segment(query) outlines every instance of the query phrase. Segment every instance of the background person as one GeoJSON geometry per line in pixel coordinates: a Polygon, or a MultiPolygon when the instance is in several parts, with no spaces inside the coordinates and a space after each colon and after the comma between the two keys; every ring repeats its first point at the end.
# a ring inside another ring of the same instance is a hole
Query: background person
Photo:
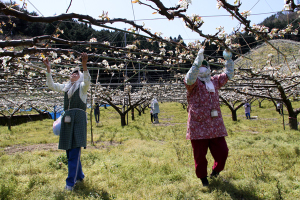
{"type": "Polygon", "coordinates": [[[279,101],[278,100],[276,107],[276,111],[279,112],[280,115],[284,114],[283,113],[283,104],[279,101]]]}
{"type": "Polygon", "coordinates": [[[153,111],[153,116],[154,120],[153,124],[155,124],[159,123],[158,117],[158,113],[160,113],[159,104],[156,98],[154,98],[152,102],[150,107],[152,107],[153,111]]]}
{"type": "Polygon", "coordinates": [[[100,111],[99,107],[100,107],[98,103],[95,103],[94,112],[96,123],[99,123],[100,111]]]}
{"type": "Polygon", "coordinates": [[[54,83],[51,74],[51,67],[50,63],[47,58],[43,62],[47,68],[47,72],[46,75],[47,79],[46,83],[49,89],[59,92],[64,92],[64,108],[65,112],[62,118],[60,134],[59,140],[59,144],[58,148],[61,149],[66,150],[68,161],[68,176],[66,180],[65,190],[73,190],[75,183],[84,179],[84,175],[82,169],[80,158],[81,154],[81,147],[86,148],[87,140],[87,119],[86,110],[87,92],[90,86],[90,76],[86,65],[88,58],[87,53],[82,53],[81,57],[82,59],[83,73],[80,72],[80,68],[76,67],[72,72],[70,76],[70,81],[65,84],[54,83]]]}
{"type": "Polygon", "coordinates": [[[208,147],[214,159],[214,163],[210,177],[217,177],[220,172],[224,169],[228,153],[228,149],[225,137],[227,133],[222,117],[219,102],[219,98],[218,89],[225,85],[229,79],[233,78],[234,74],[234,64],[231,58],[232,54],[225,51],[223,55],[226,60],[225,66],[226,68],[225,73],[211,77],[211,73],[210,68],[203,55],[204,49],[200,49],[196,58],[192,66],[186,75],[184,81],[187,91],[188,113],[188,117],[186,139],[190,140],[193,148],[196,176],[201,179],[203,186],[208,186],[209,184],[207,177],[207,161],[206,156],[208,147]]]}
{"type": "Polygon", "coordinates": [[[251,119],[250,115],[251,109],[251,105],[247,102],[242,106],[244,106],[246,118],[249,119],[251,119]]]}

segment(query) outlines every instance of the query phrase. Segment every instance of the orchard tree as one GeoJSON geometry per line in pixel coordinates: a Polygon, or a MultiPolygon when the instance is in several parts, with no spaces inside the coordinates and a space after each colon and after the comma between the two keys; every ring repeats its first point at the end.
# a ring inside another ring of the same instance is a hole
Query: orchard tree
{"type": "MultiPolygon", "coordinates": [[[[254,50],[247,55],[254,58],[253,62],[245,61],[244,59],[240,58],[235,61],[237,68],[235,77],[230,83],[225,86],[225,90],[232,91],[245,95],[259,98],[273,100],[275,108],[276,106],[276,102],[282,102],[285,106],[288,112],[289,118],[289,122],[291,129],[298,130],[297,116],[300,112],[300,108],[294,108],[292,100],[294,97],[298,96],[300,89],[300,70],[299,72],[300,54],[296,51],[292,51],[287,58],[288,64],[283,61],[283,57],[276,59],[271,49],[266,45],[262,45],[261,47],[254,50]],[[281,63],[277,61],[281,59],[281,63]]],[[[282,47],[282,51],[288,51],[290,52],[293,47],[299,50],[299,44],[291,41],[279,41],[277,40],[272,43],[276,45],[282,44],[282,42],[287,43],[286,48],[282,47]]]]}

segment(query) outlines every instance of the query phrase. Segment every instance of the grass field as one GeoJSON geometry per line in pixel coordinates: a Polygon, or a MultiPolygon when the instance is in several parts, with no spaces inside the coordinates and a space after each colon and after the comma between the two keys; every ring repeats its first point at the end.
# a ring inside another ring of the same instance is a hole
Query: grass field
{"type": "MultiPolygon", "coordinates": [[[[90,123],[88,123],[88,148],[82,150],[82,165],[86,177],[84,183],[78,184],[73,192],[64,191],[67,169],[65,152],[57,149],[58,137],[52,133],[52,120],[33,122],[12,127],[12,131],[8,131],[7,127],[0,126],[0,199],[7,199],[168,199],[219,199],[223,200],[232,199],[261,199],[300,199],[300,131],[290,130],[287,124],[283,131],[282,117],[276,112],[272,103],[264,101],[259,109],[256,101],[252,106],[252,116],[257,116],[257,119],[246,120],[243,109],[238,110],[238,122],[233,122],[228,108],[222,106],[223,117],[229,135],[226,139],[229,147],[229,155],[225,169],[218,178],[210,181],[210,186],[204,188],[195,174],[191,143],[185,139],[187,113],[179,103],[166,103],[160,104],[159,124],[151,124],[149,110],[140,117],[136,111],[134,122],[129,115],[129,125],[121,127],[120,117],[110,106],[106,109],[101,107],[101,123],[96,126],[93,121],[93,137],[95,144],[91,145],[90,123]]],[[[209,168],[210,173],[213,160],[210,154],[208,154],[209,168]]],[[[285,116],[285,123],[289,118],[285,116]]]]}

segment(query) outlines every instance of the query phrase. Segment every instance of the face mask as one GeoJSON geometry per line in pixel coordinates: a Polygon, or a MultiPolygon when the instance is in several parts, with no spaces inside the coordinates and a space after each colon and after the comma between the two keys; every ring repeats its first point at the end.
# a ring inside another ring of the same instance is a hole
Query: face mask
{"type": "Polygon", "coordinates": [[[206,67],[201,67],[198,69],[200,69],[199,73],[204,73],[208,70],[207,69],[206,67]]]}
{"type": "Polygon", "coordinates": [[[215,92],[215,89],[213,83],[211,81],[211,72],[210,67],[206,68],[207,67],[200,67],[199,70],[198,78],[202,81],[204,81],[206,86],[206,89],[210,92],[215,92]]]}
{"type": "Polygon", "coordinates": [[[211,73],[211,72],[210,68],[202,67],[198,68],[200,69],[198,76],[202,78],[210,77],[211,73]]]}

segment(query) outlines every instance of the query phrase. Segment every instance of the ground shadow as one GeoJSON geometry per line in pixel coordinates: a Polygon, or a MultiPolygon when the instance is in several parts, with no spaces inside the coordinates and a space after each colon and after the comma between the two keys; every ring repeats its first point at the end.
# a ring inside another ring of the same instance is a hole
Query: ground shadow
{"type": "Polygon", "coordinates": [[[226,193],[230,195],[231,199],[236,200],[262,200],[265,199],[258,196],[259,195],[257,190],[255,187],[255,183],[253,183],[238,187],[229,182],[225,180],[220,177],[213,179],[210,182],[209,188],[210,192],[217,190],[223,193],[226,193]]]}
{"type": "Polygon", "coordinates": [[[94,187],[89,184],[82,182],[84,183],[76,184],[73,193],[81,199],[94,198],[96,199],[107,200],[115,199],[114,195],[109,194],[106,190],[97,188],[94,187]]]}

